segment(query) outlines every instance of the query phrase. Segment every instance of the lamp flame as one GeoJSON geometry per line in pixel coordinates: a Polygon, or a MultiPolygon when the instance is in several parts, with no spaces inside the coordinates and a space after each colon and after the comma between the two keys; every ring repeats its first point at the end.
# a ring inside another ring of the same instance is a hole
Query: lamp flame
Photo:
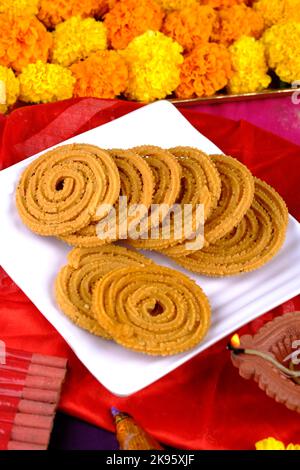
{"type": "Polygon", "coordinates": [[[238,334],[234,334],[231,339],[230,343],[233,348],[240,348],[240,338],[238,334]]]}

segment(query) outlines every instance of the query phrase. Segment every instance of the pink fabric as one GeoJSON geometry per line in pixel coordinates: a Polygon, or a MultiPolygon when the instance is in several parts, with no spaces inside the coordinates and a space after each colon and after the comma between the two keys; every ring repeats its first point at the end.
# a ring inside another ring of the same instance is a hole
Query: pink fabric
{"type": "MultiPolygon", "coordinates": [[[[229,102],[221,104],[211,104],[193,105],[192,110],[235,120],[245,120],[257,126],[269,131],[298,145],[300,144],[300,104],[293,104],[291,95],[286,97],[263,99],[247,100],[235,102],[229,102]]],[[[181,105],[180,108],[187,108],[187,105],[181,105]]]]}

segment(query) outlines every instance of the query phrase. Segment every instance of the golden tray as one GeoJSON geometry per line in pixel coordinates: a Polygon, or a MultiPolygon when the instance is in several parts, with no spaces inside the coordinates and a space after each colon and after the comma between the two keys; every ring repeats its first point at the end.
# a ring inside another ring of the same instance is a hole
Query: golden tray
{"type": "Polygon", "coordinates": [[[225,102],[231,102],[247,100],[263,99],[272,98],[279,98],[285,96],[290,96],[294,93],[297,92],[297,88],[291,88],[273,89],[271,88],[258,92],[239,94],[228,94],[224,93],[216,94],[212,96],[199,98],[185,99],[172,98],[168,99],[174,104],[194,105],[199,104],[215,104],[225,102]]]}

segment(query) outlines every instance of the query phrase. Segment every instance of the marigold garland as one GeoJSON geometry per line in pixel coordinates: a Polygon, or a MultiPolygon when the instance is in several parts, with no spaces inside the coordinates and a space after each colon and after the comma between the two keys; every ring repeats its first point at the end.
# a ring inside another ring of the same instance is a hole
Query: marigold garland
{"type": "Polygon", "coordinates": [[[213,35],[215,41],[225,45],[229,45],[243,35],[251,36],[257,39],[261,37],[264,29],[264,21],[261,15],[257,12],[243,4],[219,10],[218,20],[215,24],[213,35]]]}
{"type": "Polygon", "coordinates": [[[115,51],[110,50],[95,53],[85,60],[72,65],[71,70],[76,80],[74,91],[74,97],[95,97],[107,99],[112,99],[118,96],[126,90],[128,82],[128,69],[125,60],[115,51]]]}
{"type": "Polygon", "coordinates": [[[266,27],[269,27],[275,24],[290,21],[300,21],[300,0],[259,0],[254,3],[253,8],[258,12],[259,12],[264,19],[266,27]]]}
{"type": "Polygon", "coordinates": [[[82,18],[93,17],[101,17],[108,9],[108,0],[40,0],[40,6],[38,14],[39,19],[49,28],[54,28],[58,24],[73,16],[81,16],[82,18]]]}
{"type": "Polygon", "coordinates": [[[138,2],[135,0],[120,0],[109,12],[105,17],[104,22],[108,30],[108,35],[110,43],[114,49],[125,49],[131,40],[149,30],[157,31],[161,29],[164,13],[162,9],[155,0],[139,0],[138,2]]]}
{"type": "Polygon", "coordinates": [[[187,99],[196,97],[211,96],[217,91],[225,87],[232,75],[232,69],[230,53],[224,46],[214,43],[208,43],[203,45],[199,44],[190,53],[186,55],[184,62],[181,68],[181,72],[180,76],[181,82],[176,91],[177,98],[187,99]]]}
{"type": "Polygon", "coordinates": [[[40,61],[35,64],[30,64],[24,68],[22,72],[19,76],[20,86],[20,100],[29,103],[44,103],[67,99],[71,98],[73,94],[75,79],[69,69],[56,64],[46,64],[40,61]]]}
{"type": "Polygon", "coordinates": [[[271,81],[271,77],[267,74],[268,68],[265,56],[265,52],[264,45],[260,42],[251,37],[243,36],[232,45],[230,46],[229,50],[231,54],[231,57],[234,73],[229,82],[228,87],[228,91],[234,94],[254,92],[260,91],[268,87],[271,81]]]}
{"type": "Polygon", "coordinates": [[[298,444],[292,444],[292,443],[286,446],[285,447],[284,443],[271,437],[259,441],[255,444],[256,450],[264,451],[268,450],[300,450],[300,445],[298,444]]]}
{"type": "Polygon", "coordinates": [[[0,0],[0,13],[9,13],[15,15],[23,15],[24,13],[27,15],[36,15],[38,12],[38,5],[40,0],[0,0]]]}
{"type": "Polygon", "coordinates": [[[17,101],[19,94],[19,80],[16,78],[12,69],[0,65],[0,82],[4,82],[5,104],[0,103],[0,113],[5,113],[8,109],[11,106],[17,101]]]}
{"type": "Polygon", "coordinates": [[[73,17],[56,26],[53,35],[52,62],[65,66],[68,66],[77,61],[88,57],[91,53],[106,49],[107,45],[107,30],[103,23],[92,18],[83,19],[79,17],[73,17]]]}
{"type": "Polygon", "coordinates": [[[23,101],[38,103],[70,98],[74,90],[74,96],[91,96],[103,98],[114,98],[121,95],[129,99],[147,102],[164,98],[174,92],[180,98],[209,96],[226,86],[229,93],[239,93],[256,92],[267,88],[271,80],[267,70],[272,68],[282,81],[290,83],[300,79],[300,0],[30,0],[0,0],[0,78],[6,85],[8,101],[6,105],[0,105],[0,111],[4,112],[17,98],[20,86],[23,101]],[[106,50],[109,45],[114,50],[106,50]],[[14,71],[21,76],[16,78],[14,71]]]}
{"type": "Polygon", "coordinates": [[[262,41],[265,47],[268,64],[270,68],[274,69],[276,73],[282,81],[290,83],[300,79],[300,23],[296,22],[287,22],[289,23],[278,24],[273,26],[264,33],[262,41]]]}
{"type": "Polygon", "coordinates": [[[251,3],[251,0],[250,1],[248,0],[201,0],[201,4],[204,4],[209,5],[214,8],[225,8],[230,7],[234,5],[242,4],[246,4],[251,3]]]}
{"type": "Polygon", "coordinates": [[[198,3],[198,0],[157,0],[157,1],[165,10],[170,11],[175,10],[179,10],[184,8],[189,7],[198,3]]]}
{"type": "Polygon", "coordinates": [[[197,4],[178,11],[174,11],[168,14],[163,25],[162,32],[181,44],[185,50],[189,51],[198,43],[208,42],[212,33],[213,26],[217,18],[217,15],[213,8],[209,6],[201,6],[197,4]]]}
{"type": "Polygon", "coordinates": [[[40,60],[47,62],[50,49],[52,42],[52,37],[41,22],[35,16],[19,16],[7,15],[3,13],[0,16],[0,65],[11,67],[17,72],[21,71],[23,67],[30,63],[40,60]]]}
{"type": "Polygon", "coordinates": [[[144,102],[150,102],[156,99],[162,99],[171,94],[179,84],[180,80],[180,72],[179,65],[183,62],[182,51],[182,47],[170,38],[159,32],[149,31],[134,39],[125,50],[120,52],[126,61],[129,68],[129,83],[125,94],[127,98],[144,102]]]}
{"type": "Polygon", "coordinates": [[[119,0],[107,0],[108,10],[112,9],[119,0]]]}

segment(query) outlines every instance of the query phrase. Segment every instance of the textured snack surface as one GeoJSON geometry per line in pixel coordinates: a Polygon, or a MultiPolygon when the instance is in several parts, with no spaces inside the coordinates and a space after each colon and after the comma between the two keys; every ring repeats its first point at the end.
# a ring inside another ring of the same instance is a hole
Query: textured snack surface
{"type": "MultiPolygon", "coordinates": [[[[131,239],[130,243],[136,248],[154,250],[160,248],[162,242],[159,236],[155,237],[151,236],[151,230],[158,228],[160,231],[160,225],[167,218],[170,207],[174,205],[180,193],[182,171],[180,166],[175,157],[168,151],[159,147],[153,146],[141,146],[131,149],[135,152],[147,162],[153,174],[154,180],[154,189],[152,203],[154,205],[161,205],[160,208],[153,206],[148,218],[143,226],[145,230],[142,227],[140,234],[146,233],[145,237],[142,236],[136,239],[131,239]]],[[[163,240],[169,247],[171,240],[163,240]]]]}
{"type": "MultiPolygon", "coordinates": [[[[152,198],[154,182],[152,172],[146,161],[132,151],[126,150],[113,149],[108,151],[118,169],[120,181],[120,197],[127,197],[126,204],[128,208],[125,215],[120,211],[119,200],[117,200],[114,206],[114,212],[111,217],[115,217],[116,224],[113,229],[108,231],[100,237],[97,233],[97,223],[93,221],[87,226],[75,233],[62,237],[64,241],[73,246],[86,247],[102,246],[127,236],[127,229],[126,222],[130,223],[130,207],[134,208],[134,205],[141,204],[148,209],[152,202],[152,198]]],[[[135,218],[137,224],[140,221],[135,218]]]]}
{"type": "Polygon", "coordinates": [[[205,227],[205,238],[207,243],[213,243],[224,236],[237,226],[250,207],[252,203],[254,195],[254,180],[252,175],[248,168],[237,160],[229,156],[221,155],[214,155],[210,157],[216,166],[221,178],[221,196],[216,208],[206,222],[205,227]]]}
{"type": "Polygon", "coordinates": [[[199,286],[198,286],[186,276],[169,268],[154,265],[143,267],[129,267],[113,271],[96,284],[93,295],[93,309],[99,322],[117,343],[130,349],[152,355],[172,355],[188,350],[195,346],[203,339],[207,332],[210,324],[210,306],[207,298],[199,286]]]}
{"type": "Polygon", "coordinates": [[[16,202],[18,211],[25,225],[38,234],[46,236],[58,236],[70,234],[85,227],[93,220],[99,220],[96,214],[99,205],[114,203],[119,195],[120,187],[120,180],[117,168],[110,155],[105,151],[97,147],[85,144],[74,144],[58,147],[44,154],[31,163],[22,174],[16,193],[16,202]]]}
{"type": "Polygon", "coordinates": [[[252,205],[238,226],[223,238],[203,249],[187,256],[175,259],[178,264],[191,271],[210,276],[228,276],[252,271],[261,267],[273,258],[279,251],[285,239],[288,221],[288,210],[283,200],[277,192],[267,184],[254,177],[255,185],[255,196],[252,205]]]}
{"type": "MultiPolygon", "coordinates": [[[[186,255],[190,252],[187,245],[187,241],[193,241],[200,228],[200,225],[208,219],[212,212],[217,207],[221,192],[221,179],[215,165],[210,157],[196,148],[188,147],[176,147],[169,150],[176,158],[182,168],[181,189],[179,196],[176,202],[181,205],[184,212],[186,221],[188,214],[190,223],[185,225],[181,240],[177,238],[177,242],[161,251],[166,255],[176,257],[186,255]],[[203,205],[203,221],[200,219],[198,209],[199,205],[203,205]]],[[[173,233],[177,229],[173,227],[173,233]]]]}
{"type": "Polygon", "coordinates": [[[68,264],[62,268],[57,277],[55,289],[57,302],[63,312],[76,324],[92,333],[107,339],[111,337],[105,330],[97,320],[91,307],[93,289],[96,283],[105,275],[115,269],[127,266],[141,266],[153,264],[151,260],[138,253],[120,246],[110,245],[91,248],[75,248],[69,253],[68,260],[68,264]]]}

